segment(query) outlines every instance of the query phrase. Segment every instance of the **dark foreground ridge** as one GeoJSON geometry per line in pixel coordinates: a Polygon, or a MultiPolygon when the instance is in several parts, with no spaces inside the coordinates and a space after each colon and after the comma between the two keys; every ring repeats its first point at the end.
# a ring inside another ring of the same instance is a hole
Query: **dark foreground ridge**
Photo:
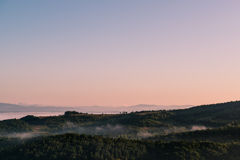
{"type": "Polygon", "coordinates": [[[0,152],[0,156],[2,160],[62,160],[70,159],[69,160],[77,159],[86,160],[92,159],[93,160],[116,160],[120,159],[129,160],[141,160],[148,159],[157,160],[161,159],[166,160],[202,159],[211,160],[229,160],[240,159],[239,151],[240,149],[240,143],[223,144],[210,142],[190,142],[182,141],[166,143],[161,141],[128,140],[123,138],[112,138],[100,136],[94,136],[82,134],[73,134],[68,133],[68,134],[59,135],[43,137],[37,137],[29,139],[1,139],[0,144],[1,147],[0,152]]]}

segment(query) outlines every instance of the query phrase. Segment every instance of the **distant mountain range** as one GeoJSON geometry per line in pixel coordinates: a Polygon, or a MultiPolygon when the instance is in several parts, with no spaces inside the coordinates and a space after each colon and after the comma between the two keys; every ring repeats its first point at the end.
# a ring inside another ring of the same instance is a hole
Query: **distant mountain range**
{"type": "Polygon", "coordinates": [[[31,105],[29,106],[25,105],[21,105],[5,103],[0,103],[0,112],[59,112],[72,111],[76,111],[86,113],[117,113],[125,111],[126,112],[138,111],[147,110],[163,110],[180,109],[189,108],[193,106],[191,105],[168,105],[170,106],[162,105],[151,105],[141,104],[127,107],[123,106],[117,107],[106,106],[108,107],[102,106],[90,106],[70,107],[66,107],[46,106],[41,106],[31,105]]]}

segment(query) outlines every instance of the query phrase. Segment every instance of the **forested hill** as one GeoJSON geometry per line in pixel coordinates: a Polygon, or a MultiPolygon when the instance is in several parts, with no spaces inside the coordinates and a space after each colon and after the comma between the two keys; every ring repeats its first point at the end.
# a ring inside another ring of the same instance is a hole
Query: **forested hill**
{"type": "Polygon", "coordinates": [[[202,130],[190,131],[188,132],[172,133],[165,135],[158,135],[150,137],[144,138],[146,140],[155,140],[153,141],[161,140],[166,142],[175,141],[182,141],[184,140],[189,142],[192,141],[209,141],[219,143],[227,143],[240,142],[240,125],[234,126],[229,125],[229,126],[212,129],[202,130]]]}
{"type": "Polygon", "coordinates": [[[62,160],[69,159],[67,160],[79,159],[86,160],[90,159],[95,160],[117,160],[121,159],[128,160],[143,160],[147,159],[156,160],[162,159],[167,160],[203,159],[208,160],[231,160],[240,159],[239,151],[240,147],[240,143],[225,144],[221,144],[209,142],[189,142],[183,141],[166,143],[161,141],[157,141],[129,140],[121,138],[116,139],[100,136],[94,136],[82,134],[66,134],[62,135],[58,135],[45,137],[39,137],[30,139],[14,144],[15,139],[4,139],[0,140],[0,156],[2,160],[43,160],[62,160]],[[12,144],[6,146],[6,140],[8,144],[12,144]]]}
{"type": "Polygon", "coordinates": [[[24,118],[21,119],[25,121],[30,124],[46,124],[49,126],[53,127],[56,125],[61,126],[61,123],[64,123],[66,121],[71,121],[71,122],[83,125],[90,124],[96,125],[103,124],[118,124],[131,126],[144,127],[170,127],[175,126],[198,125],[202,125],[210,127],[217,127],[224,126],[235,121],[240,122],[240,100],[235,102],[230,102],[217,104],[205,105],[190,108],[190,109],[173,110],[165,111],[167,110],[144,111],[133,112],[126,114],[127,113],[121,114],[102,114],[98,115],[90,114],[66,114],[62,116],[51,117],[39,118],[40,119],[34,118],[30,119],[24,118]]]}
{"type": "Polygon", "coordinates": [[[188,109],[184,109],[174,110],[174,112],[176,115],[183,116],[187,116],[190,118],[206,118],[225,119],[234,120],[240,118],[240,101],[234,101],[230,102],[222,103],[203,105],[194,107],[192,107],[188,109]]]}
{"type": "Polygon", "coordinates": [[[205,105],[189,108],[191,109],[171,110],[162,110],[140,111],[128,113],[124,112],[120,114],[91,114],[72,111],[66,111],[63,115],[46,117],[36,117],[31,115],[18,119],[0,121],[0,135],[8,135],[9,133],[22,132],[27,132],[31,131],[35,133],[60,133],[71,132],[102,135],[111,134],[111,136],[116,137],[121,136],[127,138],[143,138],[146,134],[163,135],[173,132],[181,132],[192,131],[192,126],[200,126],[203,128],[217,128],[229,125],[238,125],[240,122],[240,101],[230,102],[217,104],[205,105]]]}
{"type": "Polygon", "coordinates": [[[193,123],[200,124],[214,127],[218,127],[223,126],[234,121],[240,122],[240,101],[236,101],[234,102],[230,102],[214,104],[204,105],[194,107],[187,109],[179,110],[175,110],[173,111],[173,115],[171,118],[178,122],[182,124],[195,124],[193,123]]]}

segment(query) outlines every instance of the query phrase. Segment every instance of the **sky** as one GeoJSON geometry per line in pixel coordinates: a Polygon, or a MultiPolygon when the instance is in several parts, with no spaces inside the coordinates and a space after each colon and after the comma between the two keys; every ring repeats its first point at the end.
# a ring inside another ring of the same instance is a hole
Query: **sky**
{"type": "Polygon", "coordinates": [[[94,105],[105,106],[127,106],[141,104],[172,105],[197,105],[239,100],[240,92],[240,44],[240,0],[235,0],[228,1],[224,0],[193,1],[187,0],[130,0],[113,1],[109,0],[94,0],[88,1],[84,0],[50,0],[33,1],[29,0],[0,0],[0,103],[19,103],[64,106],[90,106],[94,105]]]}

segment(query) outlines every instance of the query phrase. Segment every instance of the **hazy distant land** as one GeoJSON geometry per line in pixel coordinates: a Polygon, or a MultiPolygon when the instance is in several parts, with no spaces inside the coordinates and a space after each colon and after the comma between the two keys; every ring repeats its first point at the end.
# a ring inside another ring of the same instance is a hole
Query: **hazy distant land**
{"type": "Polygon", "coordinates": [[[116,107],[106,106],[108,107],[100,106],[90,106],[84,107],[86,106],[76,107],[67,107],[47,106],[26,105],[13,104],[5,103],[0,103],[0,120],[15,118],[19,118],[23,117],[27,115],[44,116],[57,115],[64,114],[65,111],[69,110],[87,113],[99,114],[104,113],[111,113],[128,112],[146,110],[164,110],[179,109],[183,109],[192,107],[192,105],[168,105],[170,106],[162,105],[149,105],[141,104],[133,106],[126,107],[124,106],[120,107],[116,107]]]}

